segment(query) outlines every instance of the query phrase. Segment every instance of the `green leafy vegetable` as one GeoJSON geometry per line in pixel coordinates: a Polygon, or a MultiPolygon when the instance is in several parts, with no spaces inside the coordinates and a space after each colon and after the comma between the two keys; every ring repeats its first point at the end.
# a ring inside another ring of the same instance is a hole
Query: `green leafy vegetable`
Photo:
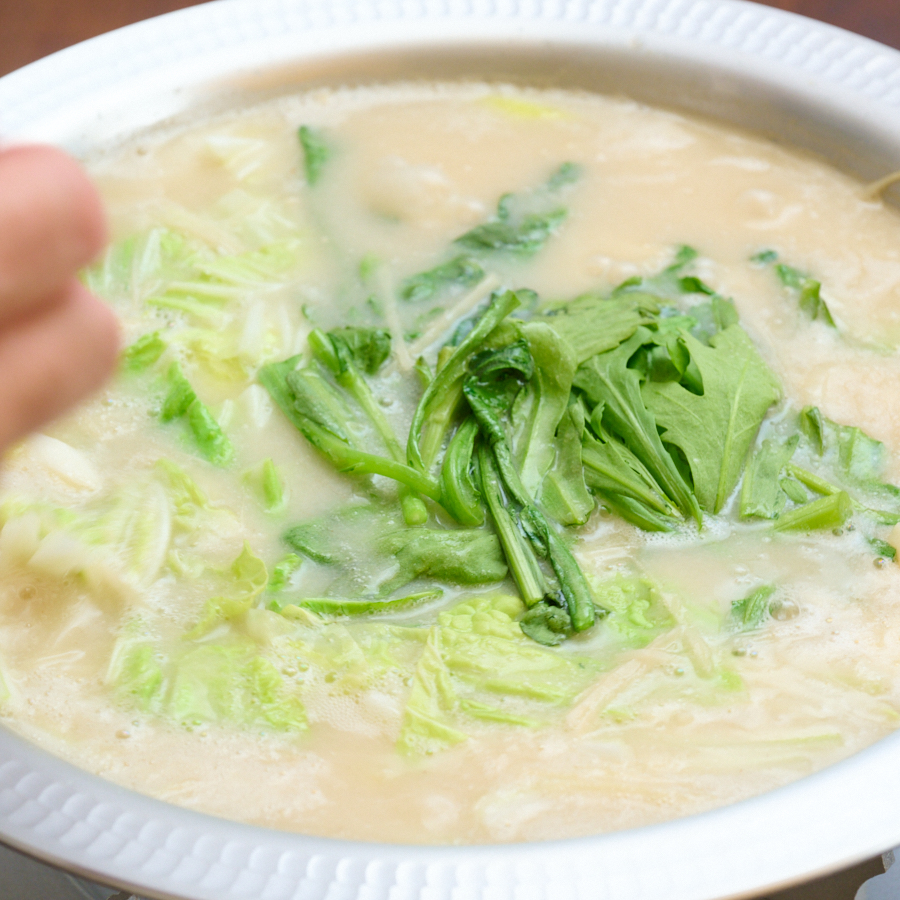
{"type": "Polygon", "coordinates": [[[810,499],[802,483],[791,478],[780,478],[778,483],[786,496],[795,503],[800,504],[805,503],[810,499]]]}
{"type": "Polygon", "coordinates": [[[571,619],[567,611],[559,606],[550,603],[546,601],[540,601],[525,612],[519,622],[522,632],[536,642],[546,646],[556,646],[562,643],[573,632],[571,619]]]}
{"type": "Polygon", "coordinates": [[[291,552],[281,559],[274,567],[268,580],[267,589],[268,593],[279,593],[287,587],[292,577],[302,566],[303,560],[301,556],[291,552]]]}
{"type": "Polygon", "coordinates": [[[230,577],[227,595],[208,600],[199,623],[186,635],[190,639],[197,639],[206,635],[218,625],[233,619],[249,610],[265,589],[268,582],[267,570],[262,560],[254,554],[249,545],[245,542],[242,552],[233,562],[229,573],[230,577]]]}
{"type": "Polygon", "coordinates": [[[358,450],[352,445],[348,411],[340,397],[316,371],[310,368],[297,369],[302,357],[294,357],[281,363],[271,364],[260,370],[259,379],[281,409],[307,440],[337,467],[339,471],[358,474],[379,474],[393,479],[438,502],[441,498],[439,484],[422,472],[397,461],[358,450]]]}
{"type": "Polygon", "coordinates": [[[853,510],[852,501],[846,492],[840,491],[784,513],[774,522],[774,529],[781,531],[809,531],[838,528],[848,520],[853,510]]]}
{"type": "Polygon", "coordinates": [[[478,423],[473,419],[467,419],[457,430],[447,447],[441,470],[442,504],[460,524],[472,527],[481,526],[484,521],[484,510],[480,503],[480,495],[472,476],[474,443],[478,433],[478,423]]]}
{"type": "Polygon", "coordinates": [[[563,162],[547,182],[547,189],[551,191],[556,191],[570,184],[577,183],[583,176],[583,169],[580,165],[570,162],[563,162]]]}
{"type": "Polygon", "coordinates": [[[589,474],[585,480],[595,492],[602,505],[625,520],[648,532],[672,532],[680,520],[660,513],[631,497],[613,492],[606,492],[593,487],[589,474]]]}
{"type": "MultiPolygon", "coordinates": [[[[777,518],[783,510],[789,495],[788,491],[796,490],[784,484],[786,480],[779,477],[793,456],[799,441],[799,436],[795,436],[782,444],[770,439],[763,442],[761,448],[752,456],[745,472],[741,491],[740,510],[743,517],[754,516],[769,519],[777,518]]],[[[790,498],[796,501],[800,495],[800,502],[804,502],[805,497],[796,493],[790,498]]]]}
{"type": "Polygon", "coordinates": [[[593,419],[598,439],[586,430],[582,435],[582,457],[586,485],[606,499],[615,496],[617,502],[627,499],[645,509],[648,515],[666,517],[669,521],[668,528],[673,524],[677,513],[650,472],[625,444],[608,434],[602,426],[602,407],[597,407],[593,419]]]}
{"type": "Polygon", "coordinates": [[[671,629],[676,623],[666,606],[661,602],[657,586],[648,578],[638,574],[624,572],[603,580],[595,579],[592,583],[597,602],[608,614],[605,623],[606,628],[620,646],[628,648],[642,648],[659,635],[671,629]]]}
{"type": "Polygon", "coordinates": [[[489,531],[478,529],[457,529],[443,530],[418,527],[402,529],[379,537],[375,545],[381,553],[395,560],[398,568],[397,572],[379,587],[380,593],[387,594],[418,578],[432,578],[457,584],[485,584],[500,581],[506,576],[507,570],[497,537],[489,531]]]}
{"type": "Polygon", "coordinates": [[[562,525],[573,526],[584,524],[593,510],[595,503],[586,486],[582,444],[585,428],[583,407],[578,403],[574,403],[567,409],[556,431],[555,440],[555,460],[543,480],[538,504],[553,519],[562,525]]]}
{"type": "Polygon", "coordinates": [[[333,346],[340,372],[344,372],[351,365],[369,375],[374,375],[389,357],[391,350],[391,335],[387,330],[375,328],[341,327],[327,333],[333,346]]]}
{"type": "Polygon", "coordinates": [[[805,408],[800,416],[801,426],[806,434],[817,434],[813,444],[818,446],[820,454],[836,456],[835,461],[842,476],[860,487],[877,490],[876,484],[888,489],[882,493],[893,498],[900,498],[900,489],[880,482],[886,463],[887,454],[883,443],[870,437],[857,427],[840,425],[821,416],[817,408],[805,408]]]}
{"type": "Polygon", "coordinates": [[[872,514],[880,523],[893,525],[900,521],[900,488],[883,480],[887,451],[882,443],[870,437],[857,427],[840,425],[824,417],[816,407],[807,407],[800,414],[798,421],[801,432],[807,439],[815,456],[812,466],[823,471],[827,477],[806,470],[791,464],[786,468],[789,474],[811,489],[821,494],[833,494],[843,487],[857,497],[856,505],[872,514]]]}
{"type": "Polygon", "coordinates": [[[479,468],[481,476],[481,491],[489,510],[510,571],[524,603],[530,608],[550,594],[548,586],[534,551],[507,507],[494,461],[486,447],[482,446],[479,450],[479,468]]]}
{"type": "Polygon", "coordinates": [[[739,322],[739,317],[736,309],[732,301],[717,295],[713,295],[708,302],[690,307],[689,316],[697,323],[690,329],[692,334],[703,343],[709,345],[714,336],[739,322]]]}
{"type": "Polygon", "coordinates": [[[687,294],[715,295],[715,292],[696,277],[684,275],[684,269],[699,256],[698,250],[683,244],[676,251],[672,263],[657,274],[647,277],[636,276],[628,279],[615,288],[613,296],[629,293],[647,294],[657,300],[679,301],[687,294]]]}
{"type": "Polygon", "coordinates": [[[653,413],[645,405],[639,372],[627,367],[629,360],[646,341],[653,338],[646,329],[640,328],[631,338],[613,350],[594,356],[578,369],[573,384],[584,393],[593,408],[602,404],[602,425],[618,437],[647,469],[669,498],[683,513],[700,521],[701,515],[697,499],[661,441],[653,413]]]}
{"type": "Polygon", "coordinates": [[[453,398],[453,389],[461,389],[463,379],[466,375],[469,357],[480,347],[495,328],[515,309],[521,304],[516,292],[509,291],[492,297],[489,307],[466,338],[454,349],[432,381],[426,388],[414,412],[410,428],[407,446],[407,456],[409,465],[421,471],[427,469],[420,444],[423,430],[430,420],[438,419],[443,422],[448,420],[447,412],[449,398],[453,398]]]}
{"type": "Polygon", "coordinates": [[[272,459],[266,459],[257,467],[245,473],[244,480],[253,490],[261,501],[264,509],[270,513],[278,513],[284,506],[287,499],[283,482],[277,468],[272,459]]]}
{"type": "Polygon", "coordinates": [[[122,365],[125,370],[131,372],[137,372],[145,370],[155,364],[165,350],[167,345],[159,331],[154,331],[139,338],[122,352],[122,365]]]}
{"type": "Polygon", "coordinates": [[[772,250],[765,250],[751,257],[751,261],[764,265],[773,265],[775,273],[781,283],[796,299],[801,310],[812,320],[821,319],[827,325],[835,329],[836,324],[825,302],[821,296],[821,283],[795,267],[777,262],[778,254],[772,250]]]}
{"type": "Polygon", "coordinates": [[[298,602],[298,605],[321,615],[334,616],[347,616],[374,615],[407,611],[433,600],[440,599],[444,592],[439,589],[432,589],[389,600],[344,599],[334,598],[306,598],[298,602]]]}
{"type": "Polygon", "coordinates": [[[308,185],[313,186],[318,182],[326,165],[333,155],[333,151],[330,145],[318,130],[306,125],[299,127],[298,136],[304,156],[304,169],[308,185]]]}
{"type": "Polygon", "coordinates": [[[567,214],[565,208],[559,208],[543,214],[531,213],[513,218],[501,201],[496,219],[475,228],[456,239],[456,243],[465,248],[474,251],[506,252],[524,255],[532,255],[542,248],[547,239],[558,231],[567,214]]]}
{"type": "Polygon", "coordinates": [[[730,326],[712,338],[708,348],[688,334],[683,339],[702,376],[704,392],[699,396],[677,383],[646,383],[642,393],[648,409],[654,416],[665,442],[679,447],[685,455],[693,480],[693,486],[701,508],[710,512],[719,512],[739,480],[746,456],[767,411],[781,396],[780,385],[740,326],[730,326]]]}
{"type": "Polygon", "coordinates": [[[375,535],[399,529],[400,524],[395,515],[388,510],[370,505],[358,505],[344,508],[293,527],[284,534],[284,541],[296,551],[317,562],[328,565],[340,565],[353,557],[355,548],[357,552],[375,535]]]}
{"type": "Polygon", "coordinates": [[[879,538],[868,538],[866,543],[874,550],[878,557],[892,561],[896,561],[897,555],[897,550],[893,545],[879,538]]]}
{"type": "Polygon", "coordinates": [[[294,527],[285,534],[285,541],[296,551],[318,562],[345,572],[352,577],[358,598],[348,592],[346,577],[335,582],[341,599],[362,599],[383,598],[421,578],[460,584],[486,584],[502,580],[508,572],[496,535],[480,529],[438,529],[423,527],[401,527],[395,516],[386,508],[357,505],[294,527]]]}
{"type": "Polygon", "coordinates": [[[820,295],[821,284],[796,268],[783,264],[776,264],[775,270],[782,284],[796,293],[800,309],[811,319],[821,318],[828,326],[835,327],[835,323],[826,304],[820,295]]]}
{"type": "Polygon", "coordinates": [[[532,364],[532,372],[524,399],[513,412],[512,421],[514,454],[523,485],[530,494],[537,495],[545,476],[554,462],[557,443],[555,437],[559,425],[567,409],[576,366],[576,361],[567,344],[552,328],[541,322],[530,322],[521,327],[532,364]]]}
{"type": "Polygon", "coordinates": [[[463,288],[472,287],[484,278],[485,272],[481,265],[470,256],[460,255],[434,268],[411,277],[404,282],[399,293],[403,300],[411,302],[423,302],[433,299],[452,287],[463,288]]]}
{"type": "Polygon", "coordinates": [[[197,400],[197,396],[190,384],[183,374],[180,367],[176,362],[170,366],[168,373],[169,389],[164,401],[160,414],[161,421],[167,422],[186,414],[191,404],[197,400]]]}
{"type": "Polygon", "coordinates": [[[187,420],[191,431],[199,449],[204,457],[213,464],[221,466],[227,465],[233,457],[234,453],[233,446],[206,405],[195,398],[187,410],[187,420]]]}
{"type": "Polygon", "coordinates": [[[166,422],[184,416],[200,451],[206,459],[216,465],[225,465],[232,460],[234,452],[232,444],[214,418],[206,405],[201,402],[189,382],[182,373],[178,363],[173,363],[168,371],[169,390],[163,402],[160,417],[161,421],[166,422]]]}
{"type": "MultiPolygon", "coordinates": [[[[392,427],[362,374],[374,375],[390,355],[391,339],[389,331],[381,329],[346,327],[333,330],[326,334],[315,328],[309,336],[309,345],[316,358],[332,372],[338,382],[357,402],[374,426],[392,459],[400,465],[405,465],[405,455],[392,427]]],[[[401,487],[401,501],[407,525],[424,524],[428,515],[425,505],[407,486],[401,487]]],[[[342,434],[349,435],[350,429],[345,427],[342,434]]],[[[289,375],[289,379],[297,376],[289,375]]]]}
{"type": "Polygon", "coordinates": [[[308,727],[304,708],[296,687],[282,676],[272,661],[260,655],[250,642],[192,645],[169,656],[163,655],[152,644],[129,638],[116,648],[110,670],[110,680],[119,693],[142,711],[165,717],[190,728],[207,722],[254,728],[268,727],[281,732],[302,732],[308,727]]]}
{"type": "Polygon", "coordinates": [[[741,600],[732,602],[732,615],[741,629],[746,630],[758,628],[768,616],[770,611],[770,600],[776,589],[774,585],[763,585],[741,600]]]}
{"type": "Polygon", "coordinates": [[[432,753],[466,740],[479,720],[521,727],[536,727],[547,721],[554,708],[569,704],[593,678],[597,666],[587,659],[555,653],[526,638],[515,620],[523,611],[522,601],[506,594],[474,598],[439,614],[437,625],[432,629],[418,663],[405,713],[398,749],[413,756],[432,753]]]}
{"type": "Polygon", "coordinates": [[[499,201],[496,216],[487,222],[472,229],[456,239],[455,243],[473,252],[504,252],[530,256],[540,250],[551,235],[555,234],[567,215],[567,210],[559,205],[555,196],[559,190],[575,181],[580,175],[580,170],[571,164],[565,162],[542,188],[523,195],[504,195],[499,201]]]}
{"type": "Polygon", "coordinates": [[[767,265],[776,262],[778,258],[778,255],[776,251],[769,249],[759,251],[759,252],[750,257],[750,261],[760,265],[767,265]]]}
{"type": "MultiPolygon", "coordinates": [[[[566,545],[549,525],[522,482],[514,464],[502,418],[508,405],[509,385],[530,372],[519,363],[503,370],[512,377],[498,377],[501,370],[495,368],[488,357],[465,382],[464,394],[479,424],[484,439],[488,445],[508,499],[517,509],[517,523],[537,551],[548,558],[558,581],[561,594],[565,601],[574,631],[579,632],[588,629],[594,622],[595,615],[591,592],[583,573],[566,545]]],[[[497,364],[510,361],[501,349],[495,357],[497,364]]],[[[493,467],[484,453],[480,458],[482,469],[493,467]]]]}
{"type": "Polygon", "coordinates": [[[633,335],[639,326],[651,323],[659,311],[658,301],[648,293],[630,292],[609,297],[592,294],[585,294],[569,302],[551,307],[539,321],[546,322],[570,347],[578,366],[597,354],[613,349],[633,335]]]}

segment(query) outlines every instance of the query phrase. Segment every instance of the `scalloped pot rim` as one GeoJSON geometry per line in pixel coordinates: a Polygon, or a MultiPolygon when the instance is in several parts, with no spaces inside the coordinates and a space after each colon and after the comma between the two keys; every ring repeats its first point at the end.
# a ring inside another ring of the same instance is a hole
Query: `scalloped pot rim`
{"type": "MultiPolygon", "coordinates": [[[[256,0],[221,0],[148,20],[72,47],[0,79],[0,132],[6,140],[49,140],[82,154],[191,109],[284,84],[339,83],[348,71],[354,80],[395,78],[404,60],[410,76],[421,76],[435,58],[452,77],[492,74],[528,82],[530,77],[586,87],[608,87],[745,125],[819,152],[862,177],[877,177],[900,164],[900,52],[805,18],[738,0],[256,0]],[[504,67],[483,68],[499,58],[504,67]]],[[[0,727],[0,841],[71,871],[152,897],[221,900],[232,898],[363,900],[552,898],[604,900],[707,900],[746,896],[848,865],[900,844],[900,732],[828,769],[777,790],[712,812],[639,829],[568,841],[482,847],[413,847],[310,838],[221,820],[149,799],[72,767],[0,727]]]]}

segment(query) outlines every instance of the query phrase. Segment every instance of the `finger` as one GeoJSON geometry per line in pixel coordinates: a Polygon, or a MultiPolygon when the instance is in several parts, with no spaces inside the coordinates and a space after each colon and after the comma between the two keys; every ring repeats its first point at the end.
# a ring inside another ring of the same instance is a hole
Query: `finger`
{"type": "Polygon", "coordinates": [[[0,151],[0,324],[60,298],[64,287],[78,269],[94,259],[103,247],[106,239],[105,218],[101,202],[96,190],[79,164],[60,150],[41,146],[23,146],[0,151]]]}
{"type": "Polygon", "coordinates": [[[22,319],[0,332],[0,450],[63,412],[102,383],[115,364],[119,343],[118,323],[112,311],[77,282],[73,280],[57,301],[40,312],[22,319]]]}

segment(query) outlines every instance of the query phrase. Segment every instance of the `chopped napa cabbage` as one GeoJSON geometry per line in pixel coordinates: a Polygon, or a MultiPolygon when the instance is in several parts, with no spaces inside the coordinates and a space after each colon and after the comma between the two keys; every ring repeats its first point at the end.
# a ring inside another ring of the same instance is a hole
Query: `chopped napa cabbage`
{"type": "Polygon", "coordinates": [[[244,474],[243,479],[260,501],[266,512],[274,514],[282,510],[287,501],[286,487],[273,460],[270,458],[265,460],[258,466],[244,474]]]}
{"type": "Polygon", "coordinates": [[[203,246],[168,228],[156,227],[140,235],[133,235],[110,244],[102,260],[84,272],[84,281],[92,291],[109,300],[144,299],[160,289],[166,283],[187,278],[193,270],[193,257],[203,246]]]}
{"type": "Polygon", "coordinates": [[[676,622],[660,600],[656,586],[646,577],[619,573],[611,579],[602,580],[588,576],[598,605],[610,613],[604,621],[604,629],[615,642],[623,647],[632,648],[644,647],[660,634],[673,628],[676,622]]]}
{"type": "Polygon", "coordinates": [[[200,273],[210,279],[215,279],[223,284],[249,288],[281,282],[301,265],[305,257],[304,244],[296,238],[277,242],[243,254],[211,256],[200,259],[195,264],[200,273]]]}
{"type": "Polygon", "coordinates": [[[515,619],[525,610],[521,600],[508,594],[475,597],[440,614],[437,625],[431,629],[414,678],[397,747],[410,754],[431,753],[467,739],[472,719],[535,726],[545,721],[553,708],[569,704],[591,681],[599,668],[594,661],[544,648],[525,637],[515,619]]]}
{"type": "Polygon", "coordinates": [[[271,162],[273,151],[272,141],[259,137],[253,137],[240,134],[224,132],[206,137],[205,144],[211,155],[239,181],[254,180],[253,176],[259,174],[265,175],[267,164],[271,162]]]}
{"type": "MultiPolygon", "coordinates": [[[[0,508],[0,519],[4,523],[0,532],[0,559],[17,563],[27,563],[37,550],[40,543],[43,524],[41,514],[29,505],[6,501],[0,508]]],[[[53,510],[51,509],[46,515],[52,516],[53,510]]]]}
{"type": "Polygon", "coordinates": [[[81,490],[95,491],[103,486],[103,477],[85,453],[60,440],[43,434],[35,434],[26,441],[26,451],[30,459],[42,466],[72,487],[81,490]]]}
{"type": "Polygon", "coordinates": [[[192,520],[198,510],[206,510],[211,508],[210,502],[207,496],[200,486],[182,469],[174,463],[166,459],[161,459],[156,462],[155,471],[167,490],[177,519],[183,520],[183,525],[188,528],[194,527],[192,520]]]}
{"type": "MultiPolygon", "coordinates": [[[[169,330],[166,335],[172,343],[187,350],[191,363],[218,380],[234,383],[249,383],[260,366],[293,352],[295,331],[284,303],[264,298],[249,301],[240,309],[235,311],[227,318],[220,316],[218,310],[207,306],[192,307],[196,300],[178,301],[177,308],[192,314],[192,324],[169,330]]],[[[167,306],[173,309],[173,304],[167,302],[167,306]]]]}
{"type": "Polygon", "coordinates": [[[188,727],[211,723],[253,727],[268,726],[277,731],[292,732],[306,730],[307,723],[298,683],[283,676],[272,661],[259,654],[254,644],[247,642],[180,647],[168,657],[156,649],[153,644],[125,635],[114,653],[109,672],[109,680],[121,698],[142,711],[174,720],[188,727]]]}
{"type": "Polygon", "coordinates": [[[229,572],[231,583],[228,587],[226,595],[213,598],[207,602],[199,622],[187,635],[187,639],[196,639],[204,636],[220,624],[231,620],[248,611],[266,588],[268,577],[266,567],[262,560],[254,554],[249,545],[245,543],[242,552],[233,562],[229,572]]]}
{"type": "Polygon", "coordinates": [[[1,513],[4,520],[0,549],[6,555],[50,577],[60,578],[73,574],[83,574],[90,580],[108,584],[110,572],[117,572],[132,587],[145,589],[157,578],[168,553],[172,531],[171,512],[166,494],[159,482],[151,478],[115,492],[110,496],[89,503],[77,510],[54,507],[40,501],[8,500],[1,513]]]}
{"type": "Polygon", "coordinates": [[[482,105],[516,119],[529,120],[570,119],[573,115],[570,111],[545,104],[501,94],[492,94],[481,99],[482,105]]]}
{"type": "Polygon", "coordinates": [[[434,630],[430,636],[418,665],[404,716],[403,726],[398,744],[400,750],[409,753],[431,753],[462,742],[468,739],[468,735],[451,724],[459,705],[449,669],[443,659],[440,647],[440,631],[434,630]]]}
{"type": "Polygon", "coordinates": [[[296,660],[302,669],[318,676],[319,682],[331,693],[345,694],[366,690],[375,686],[382,677],[389,675],[411,680],[429,632],[425,627],[392,625],[380,622],[354,622],[352,626],[341,622],[326,622],[313,612],[299,606],[285,606],[278,617],[263,610],[258,612],[283,622],[285,618],[296,628],[281,646],[282,658],[296,660]]]}
{"type": "Polygon", "coordinates": [[[259,366],[292,351],[295,328],[282,303],[273,301],[273,291],[283,291],[308,265],[307,241],[291,212],[274,208],[272,202],[238,190],[221,201],[226,222],[219,222],[215,211],[204,220],[185,211],[177,217],[184,232],[158,227],[114,243],[101,263],[85,272],[85,281],[93,290],[111,301],[143,305],[152,329],[125,350],[122,361],[124,371],[143,371],[155,363],[168,345],[186,350],[191,360],[216,378],[249,383],[259,366]],[[165,333],[159,330],[159,316],[169,320],[165,333]]]}
{"type": "Polygon", "coordinates": [[[122,491],[113,497],[107,510],[90,524],[80,529],[80,535],[89,544],[111,550],[112,559],[125,560],[130,579],[139,587],[146,588],[157,578],[168,554],[172,536],[172,513],[169,499],[163,486],[156,479],[150,479],[139,489],[122,491]]]}
{"type": "Polygon", "coordinates": [[[289,585],[293,576],[301,567],[303,563],[303,559],[300,555],[293,553],[289,553],[278,562],[273,569],[268,582],[268,591],[270,594],[279,592],[289,585]]]}
{"type": "MultiPolygon", "coordinates": [[[[155,227],[112,243],[100,262],[85,271],[83,280],[91,290],[110,300],[144,300],[155,296],[200,294],[214,297],[221,286],[262,287],[283,282],[306,264],[307,254],[304,237],[292,215],[285,209],[279,209],[269,200],[244,191],[236,191],[222,199],[219,210],[203,218],[175,205],[160,211],[177,227],[155,227]]],[[[226,291],[218,296],[239,296],[226,291]]]]}
{"type": "Polygon", "coordinates": [[[208,535],[240,535],[240,522],[232,511],[214,505],[192,477],[170,460],[161,459],[155,464],[154,475],[166,489],[172,512],[172,541],[167,560],[168,567],[177,573],[196,577],[210,564],[204,549],[208,535]]]}
{"type": "MultiPolygon", "coordinates": [[[[110,573],[117,573],[132,587],[146,589],[159,577],[166,566],[178,570],[191,569],[178,555],[191,556],[205,532],[226,533],[233,530],[236,519],[226,510],[214,508],[201,489],[184,471],[168,460],[159,460],[151,473],[101,497],[96,497],[75,508],[58,507],[40,500],[7,497],[0,508],[0,556],[27,565],[53,578],[82,573],[90,581],[108,585],[110,573]]],[[[199,571],[206,567],[206,562],[200,562],[199,571]]]]}
{"type": "Polygon", "coordinates": [[[305,712],[300,698],[285,688],[285,681],[271,661],[239,647],[204,645],[185,655],[174,675],[171,696],[171,713],[177,720],[189,722],[215,720],[249,724],[262,721],[280,731],[296,731],[306,728],[305,712]]]}

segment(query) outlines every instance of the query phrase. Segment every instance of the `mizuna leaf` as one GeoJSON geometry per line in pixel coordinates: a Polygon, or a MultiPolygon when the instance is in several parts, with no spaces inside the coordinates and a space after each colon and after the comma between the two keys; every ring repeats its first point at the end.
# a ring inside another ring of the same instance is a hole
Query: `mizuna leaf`
{"type": "Polygon", "coordinates": [[[675,382],[645,384],[642,393],[648,408],[654,416],[665,442],[677,446],[683,451],[693,478],[694,490],[702,509],[715,513],[719,512],[740,478],[748,450],[767,411],[781,396],[780,385],[744,331],[738,326],[731,326],[713,337],[709,348],[690,335],[684,335],[684,341],[702,376],[704,394],[697,395],[675,382]]]}
{"type": "MultiPolygon", "coordinates": [[[[595,356],[579,368],[573,384],[584,392],[592,406],[603,404],[602,424],[620,438],[628,448],[650,472],[667,495],[685,514],[700,520],[700,512],[695,495],[678,470],[672,457],[665,448],[660,438],[653,412],[646,405],[642,395],[640,373],[627,367],[629,361],[645,342],[652,341],[652,335],[645,329],[639,329],[633,337],[615,349],[595,356]]],[[[689,393],[678,385],[670,384],[658,387],[677,387],[682,393],[689,393]]]]}

